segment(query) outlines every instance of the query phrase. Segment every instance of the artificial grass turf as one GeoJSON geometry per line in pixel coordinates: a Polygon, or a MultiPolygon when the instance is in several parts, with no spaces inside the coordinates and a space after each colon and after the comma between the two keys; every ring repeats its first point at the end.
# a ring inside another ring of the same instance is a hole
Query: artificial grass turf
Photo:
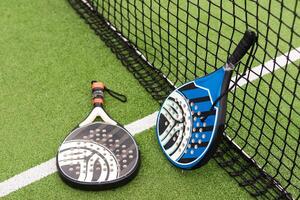
{"type": "Polygon", "coordinates": [[[16,1],[6,2],[0,1],[0,11],[3,15],[0,20],[1,50],[0,56],[1,64],[0,89],[1,93],[0,100],[0,107],[1,113],[0,117],[1,135],[5,140],[1,141],[0,156],[1,160],[0,167],[0,182],[12,176],[49,159],[54,156],[59,145],[68,132],[87,115],[91,108],[90,99],[90,81],[96,79],[104,82],[111,88],[128,96],[128,103],[123,104],[107,95],[106,107],[109,114],[123,125],[143,117],[157,110],[159,106],[138,83],[133,77],[121,64],[110,51],[87,27],[78,17],[66,1],[22,1],[22,3],[16,1]]]}
{"type": "Polygon", "coordinates": [[[140,171],[133,181],[122,187],[111,190],[98,192],[90,192],[82,191],[71,188],[63,183],[60,179],[57,173],[44,179],[7,196],[3,199],[90,199],[88,200],[97,199],[176,199],[246,199],[250,198],[249,194],[237,186],[236,182],[228,176],[226,172],[220,168],[213,159],[205,166],[199,169],[190,171],[182,171],[170,165],[170,164],[163,155],[159,148],[156,140],[154,136],[154,128],[139,134],[135,137],[140,147],[142,159],[140,171]]]}
{"type": "MultiPolygon", "coordinates": [[[[97,79],[105,82],[111,88],[127,95],[129,103],[123,104],[107,95],[106,107],[111,116],[121,123],[126,124],[149,114],[158,109],[158,105],[126,70],[110,51],[85,25],[65,1],[31,1],[25,0],[21,1],[0,1],[0,11],[2,15],[0,19],[0,41],[1,45],[0,54],[1,65],[0,84],[0,108],[1,112],[0,119],[1,132],[0,163],[0,182],[12,176],[48,160],[54,156],[60,143],[69,131],[90,112],[90,80],[97,79]]],[[[122,199],[143,197],[143,199],[157,197],[169,198],[178,196],[194,199],[208,196],[212,198],[225,197],[231,199],[236,197],[245,198],[249,197],[213,160],[207,167],[196,171],[182,173],[171,166],[163,157],[155,141],[153,130],[146,134],[136,136],[141,147],[143,163],[139,176],[130,184],[114,191],[108,191],[99,193],[76,191],[68,187],[60,180],[56,174],[35,183],[8,196],[7,199],[39,199],[43,198],[52,199],[87,198],[118,198],[122,199]],[[192,191],[191,196],[185,196],[179,186],[184,186],[183,191],[192,191]],[[219,192],[215,192],[216,186],[219,192]],[[206,169],[205,173],[201,172],[206,169]],[[202,194],[202,190],[206,192],[202,194]]]]}
{"type": "MultiPolygon", "coordinates": [[[[0,181],[49,159],[55,155],[58,146],[67,133],[81,120],[86,116],[90,109],[89,80],[96,79],[105,81],[110,87],[127,95],[129,100],[127,104],[123,104],[108,96],[106,109],[114,118],[124,124],[128,123],[151,113],[159,107],[137,82],[131,74],[127,72],[114,56],[83,23],[65,1],[22,1],[22,3],[15,1],[8,2],[0,2],[1,19],[0,40],[2,47],[0,51],[1,68],[0,81],[0,108],[1,112],[0,123],[2,130],[1,136],[5,139],[0,149],[0,158],[6,162],[0,162],[0,181]]],[[[70,198],[74,195],[83,198],[99,198],[99,196],[109,198],[126,198],[130,196],[134,198],[178,198],[209,198],[213,199],[224,198],[248,198],[249,196],[243,191],[212,161],[205,168],[190,172],[181,173],[169,166],[167,160],[155,161],[156,156],[162,156],[155,143],[150,142],[151,148],[145,148],[143,158],[145,163],[142,167],[141,173],[133,183],[113,192],[91,193],[75,191],[67,187],[54,175],[47,178],[11,195],[7,198],[39,198],[43,197],[70,198]],[[193,196],[186,196],[186,192],[191,192],[193,196]],[[180,186],[184,188],[181,193],[180,186]],[[148,157],[153,162],[147,161],[148,157]],[[208,170],[203,173],[204,169],[208,170]]],[[[138,136],[138,143],[149,142],[149,138],[138,136]]],[[[154,135],[150,133],[153,140],[154,135]]]]}

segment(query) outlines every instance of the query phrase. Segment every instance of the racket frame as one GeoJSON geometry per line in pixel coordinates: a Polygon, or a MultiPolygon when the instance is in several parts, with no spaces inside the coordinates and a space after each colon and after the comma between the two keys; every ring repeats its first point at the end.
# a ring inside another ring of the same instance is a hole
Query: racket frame
{"type": "MultiPolygon", "coordinates": [[[[211,133],[214,133],[208,145],[205,150],[205,152],[201,154],[201,158],[199,159],[200,156],[196,159],[187,165],[183,164],[177,164],[176,161],[172,160],[162,145],[159,136],[158,131],[160,116],[161,112],[159,112],[156,123],[157,124],[156,131],[157,138],[160,146],[166,156],[171,163],[176,166],[182,169],[193,169],[198,168],[206,164],[210,159],[216,151],[219,144],[222,138],[225,127],[225,122],[227,102],[227,97],[228,89],[234,68],[251,47],[257,40],[257,36],[254,32],[247,30],[232,54],[228,59],[225,65],[214,72],[206,76],[210,76],[220,70],[224,71],[224,74],[221,87],[220,98],[217,103],[219,112],[216,117],[217,117],[214,131],[211,133]],[[190,164],[197,162],[196,164],[190,164]]],[[[173,91],[171,93],[166,99],[168,99],[173,92],[177,92],[182,93],[178,90],[182,87],[192,82],[196,85],[196,80],[202,78],[198,78],[177,88],[173,91]]],[[[184,97],[185,101],[188,98],[184,97]]],[[[181,156],[184,154],[182,152],[181,156]]]]}
{"type": "MultiPolygon", "coordinates": [[[[138,173],[140,166],[140,151],[138,146],[135,140],[128,130],[111,118],[105,111],[103,107],[104,90],[105,86],[102,82],[103,86],[101,95],[94,95],[94,89],[93,92],[93,109],[85,119],[80,123],[66,136],[61,144],[64,144],[68,137],[74,133],[74,131],[78,131],[79,129],[83,129],[91,125],[100,123],[102,124],[115,126],[123,130],[130,136],[136,147],[137,151],[137,157],[136,162],[130,172],[124,176],[120,178],[113,180],[103,182],[85,182],[76,180],[71,178],[64,173],[59,164],[58,158],[59,150],[57,153],[56,158],[56,165],[59,173],[58,173],[62,180],[68,185],[74,188],[85,190],[90,190],[94,191],[99,190],[105,190],[114,188],[122,186],[126,184],[132,180],[138,173]],[[103,122],[99,121],[95,121],[98,116],[103,120],[103,122]]],[[[94,83],[100,83],[92,80],[92,88],[94,83]]],[[[98,88],[96,92],[99,92],[98,88]]]]}

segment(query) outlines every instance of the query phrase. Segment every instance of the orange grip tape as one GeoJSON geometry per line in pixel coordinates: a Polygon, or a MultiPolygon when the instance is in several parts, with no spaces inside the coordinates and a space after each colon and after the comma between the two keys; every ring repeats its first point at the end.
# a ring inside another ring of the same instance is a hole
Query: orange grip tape
{"type": "Polygon", "coordinates": [[[99,88],[104,89],[105,87],[104,83],[100,82],[93,82],[92,85],[92,89],[97,88],[99,88]]]}
{"type": "Polygon", "coordinates": [[[104,100],[103,102],[103,98],[95,98],[92,100],[93,104],[103,104],[104,100]]]}

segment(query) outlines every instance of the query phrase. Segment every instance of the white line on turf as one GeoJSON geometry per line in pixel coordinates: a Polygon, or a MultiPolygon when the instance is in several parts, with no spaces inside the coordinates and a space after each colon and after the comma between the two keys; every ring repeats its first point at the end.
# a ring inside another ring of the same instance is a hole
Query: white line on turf
{"type": "MultiPolygon", "coordinates": [[[[43,178],[56,172],[56,158],[53,158],[41,164],[27,170],[4,181],[0,183],[0,197],[5,196],[26,186],[43,178]]],[[[241,87],[247,83],[246,79],[253,81],[267,74],[271,73],[276,70],[284,67],[288,64],[297,60],[300,59],[300,47],[291,51],[275,58],[276,59],[268,61],[264,65],[265,69],[260,65],[254,68],[253,68],[244,75],[244,78],[241,78],[238,84],[241,87]],[[286,58],[288,55],[289,59],[286,58]]],[[[158,112],[155,112],[143,118],[125,126],[133,135],[140,133],[154,126],[158,112]]],[[[236,81],[236,76],[231,79],[236,81]]]]}
{"type": "Polygon", "coordinates": [[[0,197],[6,196],[7,195],[30,184],[43,178],[57,171],[56,166],[56,158],[53,158],[41,164],[27,170],[17,175],[16,175],[9,179],[5,181],[0,183],[0,197]]]}
{"type": "MultiPolygon", "coordinates": [[[[27,170],[4,181],[0,183],[0,197],[6,196],[7,195],[28,185],[56,172],[57,171],[56,164],[56,159],[55,157],[41,164],[27,170]]],[[[133,135],[135,135],[144,131],[154,126],[155,122],[158,112],[155,112],[145,117],[127,125],[124,127],[133,135]]]]}
{"type": "Polygon", "coordinates": [[[158,111],[155,112],[147,116],[132,123],[125,126],[126,129],[133,135],[135,135],[153,127],[156,122],[156,118],[157,118],[158,111]]]}
{"type": "MultiPolygon", "coordinates": [[[[257,67],[251,69],[251,72],[249,69],[246,73],[238,82],[237,85],[241,86],[245,85],[248,81],[252,82],[260,77],[270,73],[284,67],[292,62],[294,62],[300,59],[300,47],[297,48],[292,50],[282,55],[277,57],[273,60],[273,59],[268,61],[263,65],[255,66],[257,67]]],[[[233,77],[232,80],[234,81],[237,77],[233,77]]],[[[230,87],[235,83],[231,82],[230,87]]]]}

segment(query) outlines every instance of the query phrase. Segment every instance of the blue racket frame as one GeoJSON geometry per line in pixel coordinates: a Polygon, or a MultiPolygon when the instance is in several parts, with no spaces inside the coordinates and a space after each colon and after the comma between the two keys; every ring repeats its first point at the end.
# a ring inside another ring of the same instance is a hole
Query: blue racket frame
{"type": "Polygon", "coordinates": [[[215,151],[219,142],[222,137],[225,123],[227,95],[232,74],[234,68],[251,47],[253,51],[253,46],[257,39],[255,32],[247,30],[235,49],[233,53],[228,59],[225,65],[209,75],[196,79],[183,85],[175,90],[168,96],[163,104],[158,116],[157,121],[156,133],[159,144],[167,158],[176,166],[183,169],[191,169],[199,167],[205,164],[211,157],[215,151]]]}
{"type": "MultiPolygon", "coordinates": [[[[213,110],[210,110],[213,104],[222,93],[223,82],[226,72],[223,67],[208,75],[187,83],[173,91],[174,92],[180,95],[185,99],[191,113],[189,122],[193,123],[190,127],[196,127],[196,129],[190,129],[189,133],[191,136],[187,144],[180,155],[176,160],[172,159],[173,151],[171,154],[166,152],[166,145],[162,144],[160,137],[161,130],[159,124],[156,128],[157,138],[164,153],[171,163],[180,168],[187,169],[191,169],[198,166],[200,161],[205,157],[212,145],[212,143],[216,141],[216,136],[220,130],[223,130],[224,124],[224,120],[217,119],[218,113],[222,111],[221,105],[220,101],[214,106],[213,110]],[[210,112],[207,117],[204,123],[200,119],[201,115],[199,112],[210,112]]],[[[160,110],[157,120],[158,125],[161,117],[161,112],[160,110]]],[[[162,107],[164,106],[168,99],[172,98],[170,93],[162,107]]]]}

